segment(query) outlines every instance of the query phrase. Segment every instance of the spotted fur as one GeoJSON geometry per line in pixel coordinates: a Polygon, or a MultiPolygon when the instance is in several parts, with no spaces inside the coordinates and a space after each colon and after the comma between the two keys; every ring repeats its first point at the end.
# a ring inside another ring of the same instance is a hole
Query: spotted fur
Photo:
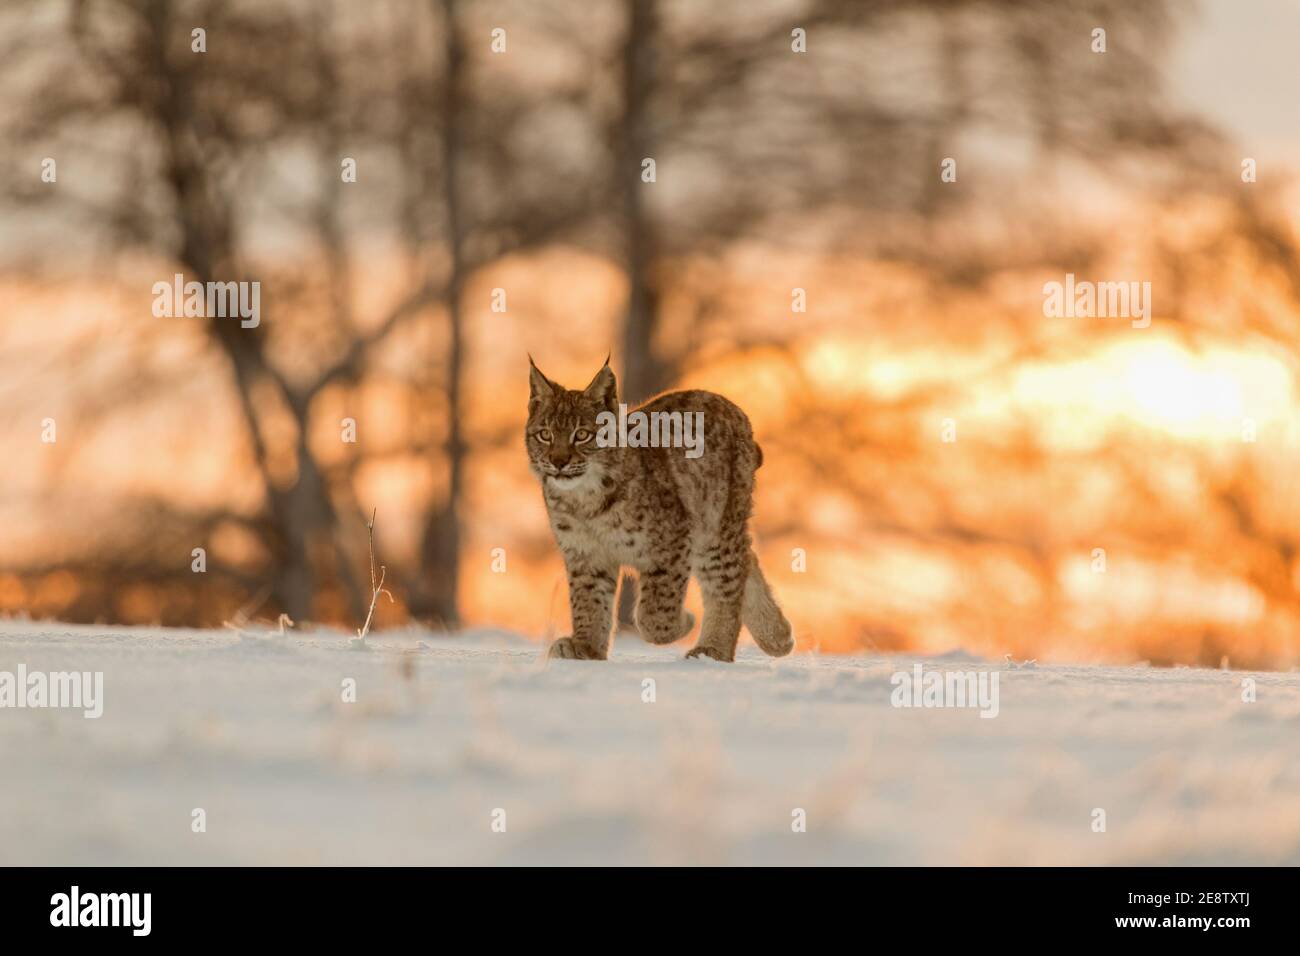
{"type": "Polygon", "coordinates": [[[704,450],[700,458],[688,458],[682,448],[599,447],[597,415],[618,410],[616,378],[607,363],[583,391],[568,390],[550,380],[532,365],[525,441],[531,469],[540,480],[551,527],[566,563],[574,634],[557,640],[549,650],[552,657],[604,660],[608,655],[616,589],[621,567],[635,570],[641,587],[635,622],[648,642],[667,645],[691,633],[696,622],[682,607],[689,576],[694,573],[704,598],[704,618],[698,642],[688,654],[732,662],[742,621],[762,650],[776,657],[789,653],[793,646],[791,628],[772,595],[753,552],[747,525],[751,513],[755,471],[763,460],[746,415],[735,404],[713,392],[693,390],[666,393],[638,407],[642,412],[703,412],[704,450]]]}

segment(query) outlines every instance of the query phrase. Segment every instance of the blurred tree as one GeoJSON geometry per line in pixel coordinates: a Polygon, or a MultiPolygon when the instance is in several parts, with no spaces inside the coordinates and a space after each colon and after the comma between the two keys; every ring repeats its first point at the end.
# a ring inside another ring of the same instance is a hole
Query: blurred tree
{"type": "MultiPolygon", "coordinates": [[[[1083,272],[1115,250],[1114,226],[1086,227],[1071,199],[1112,189],[1161,206],[1176,226],[1139,237],[1157,249],[1169,310],[1194,346],[1215,321],[1274,345],[1296,373],[1300,256],[1277,197],[1257,185],[1249,198],[1223,172],[1237,162],[1219,137],[1165,101],[1162,58],[1185,7],[1166,0],[1137,4],[1114,0],[887,0],[688,4],[635,0],[593,6],[546,0],[213,3],[208,0],[106,0],[58,8],[17,0],[4,8],[4,187],[35,223],[98,239],[117,269],[141,252],[197,280],[261,278],[269,294],[261,328],[208,320],[202,328],[232,385],[218,400],[240,410],[248,448],[232,449],[232,481],[253,473],[263,496],[256,508],[186,509],[167,501],[119,502],[115,521],[89,533],[76,560],[32,562],[31,574],[68,569],[98,582],[79,596],[76,614],[92,617],[140,580],[183,591],[175,555],[231,526],[259,541],[262,567],[212,567],[225,601],[262,593],[297,617],[358,614],[364,541],[359,475],[388,456],[423,465],[411,565],[392,569],[417,616],[455,625],[474,489],[466,477],[475,458],[519,437],[475,428],[475,325],[474,278],[507,257],[560,244],[576,244],[622,268],[628,284],[615,337],[625,399],[638,402],[693,371],[762,348],[765,374],[782,383],[787,419],[764,424],[769,457],[853,518],[828,538],[858,552],[873,534],[960,560],[965,569],[1011,563],[1034,598],[978,586],[961,609],[999,634],[1028,633],[1065,614],[1061,577],[1103,521],[1064,520],[1051,503],[1072,498],[1100,473],[1128,488],[1130,504],[1107,513],[1107,531],[1135,554],[1153,539],[1212,565],[1228,532],[1236,544],[1233,573],[1272,596],[1286,593],[1300,535],[1264,489],[1278,477],[1261,461],[1218,471],[1189,451],[1181,464],[1206,473],[1206,531],[1165,498],[1138,445],[1116,444],[1100,462],[1062,452],[1027,420],[996,436],[963,439],[964,468],[937,461],[918,424],[977,390],[1000,395],[1025,367],[1069,358],[1088,344],[999,297],[1039,269],[1083,272]],[[884,337],[906,323],[938,349],[997,343],[986,366],[869,402],[835,395],[800,364],[834,320],[839,334],[884,337]],[[833,317],[820,304],[864,281],[853,266],[810,289],[811,312],[784,323],[786,286],[811,285],[817,269],[886,262],[923,279],[897,300],[833,317]],[[378,383],[402,397],[383,405],[388,447],[327,445],[326,419],[378,383]],[[1288,290],[1280,303],[1250,306],[1238,326],[1194,308],[1198,297],[1221,295],[1229,253],[1251,263],[1252,284],[1288,290]],[[365,300],[369,250],[394,239],[401,278],[390,301],[365,300]],[[31,185],[32,153],[73,157],[93,174],[63,177],[57,191],[31,185]],[[361,154],[364,189],[343,186],[339,159],[361,154]],[[511,53],[495,57],[488,39],[499,24],[510,27],[511,53]],[[736,264],[757,249],[771,289],[736,264]],[[1214,210],[1212,228],[1182,227],[1204,205],[1214,210]],[[191,49],[191,29],[207,29],[206,53],[191,49]],[[1095,28],[1107,29],[1107,52],[1092,52],[1095,28]],[[656,160],[656,183],[642,182],[642,160],[656,160]],[[954,183],[939,178],[946,159],[957,163],[954,183]]],[[[158,326],[124,332],[139,346],[92,414],[161,399],[177,382],[146,363],[158,326]]],[[[769,534],[818,526],[813,502],[793,498],[782,515],[760,515],[769,534]]],[[[63,246],[32,239],[33,255],[62,256],[63,246]]],[[[900,630],[893,620],[870,622],[876,636],[900,630]]],[[[79,372],[98,342],[80,343],[79,372]]]]}
{"type": "MultiPolygon", "coordinates": [[[[296,26],[288,12],[263,9],[254,13],[208,5],[201,16],[181,16],[176,5],[165,0],[121,0],[112,4],[75,6],[70,25],[79,52],[100,77],[83,107],[112,115],[155,141],[161,181],[168,186],[167,211],[154,223],[145,241],[164,248],[170,244],[187,281],[208,282],[246,279],[237,247],[237,212],[232,180],[245,153],[265,143],[238,120],[263,109],[283,118],[293,114],[293,97],[272,79],[278,69],[311,72],[306,44],[286,41],[296,26]],[[199,54],[189,26],[201,22],[213,37],[212,49],[199,54]]],[[[316,586],[312,553],[337,547],[338,519],[309,442],[308,404],[321,383],[296,388],[268,357],[266,325],[246,330],[237,322],[210,317],[209,334],[228,359],[254,454],[265,484],[275,560],[273,594],[294,619],[310,619],[316,586]],[[294,475],[285,481],[272,471],[258,392],[264,388],[295,421],[294,475]]],[[[361,609],[361,595],[345,561],[337,563],[355,609],[361,609]]],[[[52,124],[76,118],[78,111],[45,116],[52,124]]]]}
{"type": "Polygon", "coordinates": [[[464,288],[472,272],[508,254],[546,243],[587,216],[595,204],[584,183],[509,140],[520,119],[541,104],[575,98],[563,85],[522,90],[499,76],[471,91],[455,3],[415,4],[402,0],[373,5],[374,21],[348,19],[345,4],[217,4],[194,0],[108,0],[101,4],[74,4],[66,21],[35,15],[20,23],[32,39],[43,35],[51,51],[25,111],[11,120],[15,135],[94,139],[104,173],[98,188],[50,194],[19,188],[14,199],[81,218],[117,257],[131,248],[172,257],[189,282],[259,278],[267,288],[262,325],[247,330],[231,320],[208,319],[208,335],[229,363],[236,398],[265,492],[266,521],[253,525],[269,547],[271,598],[298,620],[312,619],[322,586],[341,586],[355,618],[365,609],[357,569],[364,518],[351,485],[364,453],[353,450],[343,468],[322,465],[311,438],[321,398],[331,386],[355,387],[380,347],[403,325],[446,316],[447,344],[430,364],[441,369],[424,395],[443,409],[442,433],[410,436],[448,476],[443,493],[429,503],[420,538],[418,565],[405,576],[415,613],[455,625],[464,465],[470,446],[464,432],[464,288]],[[391,207],[416,267],[409,288],[383,315],[356,315],[353,288],[359,233],[383,222],[391,207]],[[379,158],[389,149],[398,160],[387,187],[379,176],[367,180],[365,208],[350,210],[340,174],[340,158],[358,144],[379,158]],[[257,247],[267,233],[305,238],[321,252],[325,268],[306,277],[278,268],[257,247]],[[327,306],[308,327],[297,315],[313,308],[320,291],[327,306]],[[205,31],[203,50],[194,49],[196,24],[205,31]],[[412,19],[434,40],[431,51],[412,19]]]}
{"type": "Polygon", "coordinates": [[[443,626],[454,627],[460,622],[457,602],[461,540],[461,510],[466,446],[462,431],[463,422],[461,378],[464,365],[463,297],[466,279],[465,241],[466,233],[459,168],[463,135],[465,53],[455,0],[435,0],[441,7],[440,31],[444,45],[444,74],[442,80],[441,147],[441,195],[444,206],[449,264],[445,298],[450,338],[446,357],[447,435],[443,450],[447,468],[447,492],[441,503],[434,506],[424,526],[420,548],[421,566],[411,596],[411,612],[417,616],[431,618],[443,626]]]}

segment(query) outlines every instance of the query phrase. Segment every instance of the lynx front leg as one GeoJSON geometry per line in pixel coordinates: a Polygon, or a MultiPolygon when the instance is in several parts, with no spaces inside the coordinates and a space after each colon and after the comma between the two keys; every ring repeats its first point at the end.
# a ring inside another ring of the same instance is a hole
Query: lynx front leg
{"type": "Polygon", "coordinates": [[[551,645],[547,656],[572,659],[605,659],[608,655],[612,616],[612,604],[617,581],[617,569],[606,568],[584,558],[566,559],[573,632],[572,636],[559,639],[551,645]]]}
{"type": "Polygon", "coordinates": [[[687,635],[694,627],[694,616],[682,609],[689,575],[689,565],[683,555],[680,561],[651,568],[640,576],[640,595],[636,611],[636,623],[643,638],[649,643],[658,644],[671,643],[687,635]]]}

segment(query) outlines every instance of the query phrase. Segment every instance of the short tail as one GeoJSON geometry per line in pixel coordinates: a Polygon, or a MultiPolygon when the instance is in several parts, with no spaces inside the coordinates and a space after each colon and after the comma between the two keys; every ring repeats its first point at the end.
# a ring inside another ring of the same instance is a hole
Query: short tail
{"type": "Polygon", "coordinates": [[[789,654],[794,645],[791,627],[775,600],[759,566],[756,554],[751,549],[749,568],[743,597],[742,618],[744,624],[760,648],[770,656],[779,657],[789,654]]]}

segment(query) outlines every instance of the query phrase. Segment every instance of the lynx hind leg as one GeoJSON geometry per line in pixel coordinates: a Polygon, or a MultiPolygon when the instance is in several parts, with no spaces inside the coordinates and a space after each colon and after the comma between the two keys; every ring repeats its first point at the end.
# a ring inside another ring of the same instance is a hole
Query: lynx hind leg
{"type": "Polygon", "coordinates": [[[704,618],[700,637],[696,645],[686,656],[690,658],[702,656],[729,662],[734,660],[741,624],[743,598],[749,569],[749,539],[742,520],[738,529],[733,524],[725,536],[721,536],[716,544],[705,550],[696,571],[704,601],[704,618]]]}
{"type": "Polygon", "coordinates": [[[757,447],[747,434],[746,441],[740,443],[728,475],[729,489],[713,541],[697,556],[695,570],[704,601],[704,617],[699,640],[686,657],[706,656],[722,661],[734,661],[742,620],[743,599],[750,566],[751,543],[747,526],[751,511],[754,471],[757,466],[757,447]]]}
{"type": "Polygon", "coordinates": [[[636,612],[636,622],[643,639],[652,644],[668,644],[686,636],[694,627],[694,616],[683,608],[689,572],[689,568],[684,558],[679,562],[652,569],[640,576],[640,594],[636,612]]]}

